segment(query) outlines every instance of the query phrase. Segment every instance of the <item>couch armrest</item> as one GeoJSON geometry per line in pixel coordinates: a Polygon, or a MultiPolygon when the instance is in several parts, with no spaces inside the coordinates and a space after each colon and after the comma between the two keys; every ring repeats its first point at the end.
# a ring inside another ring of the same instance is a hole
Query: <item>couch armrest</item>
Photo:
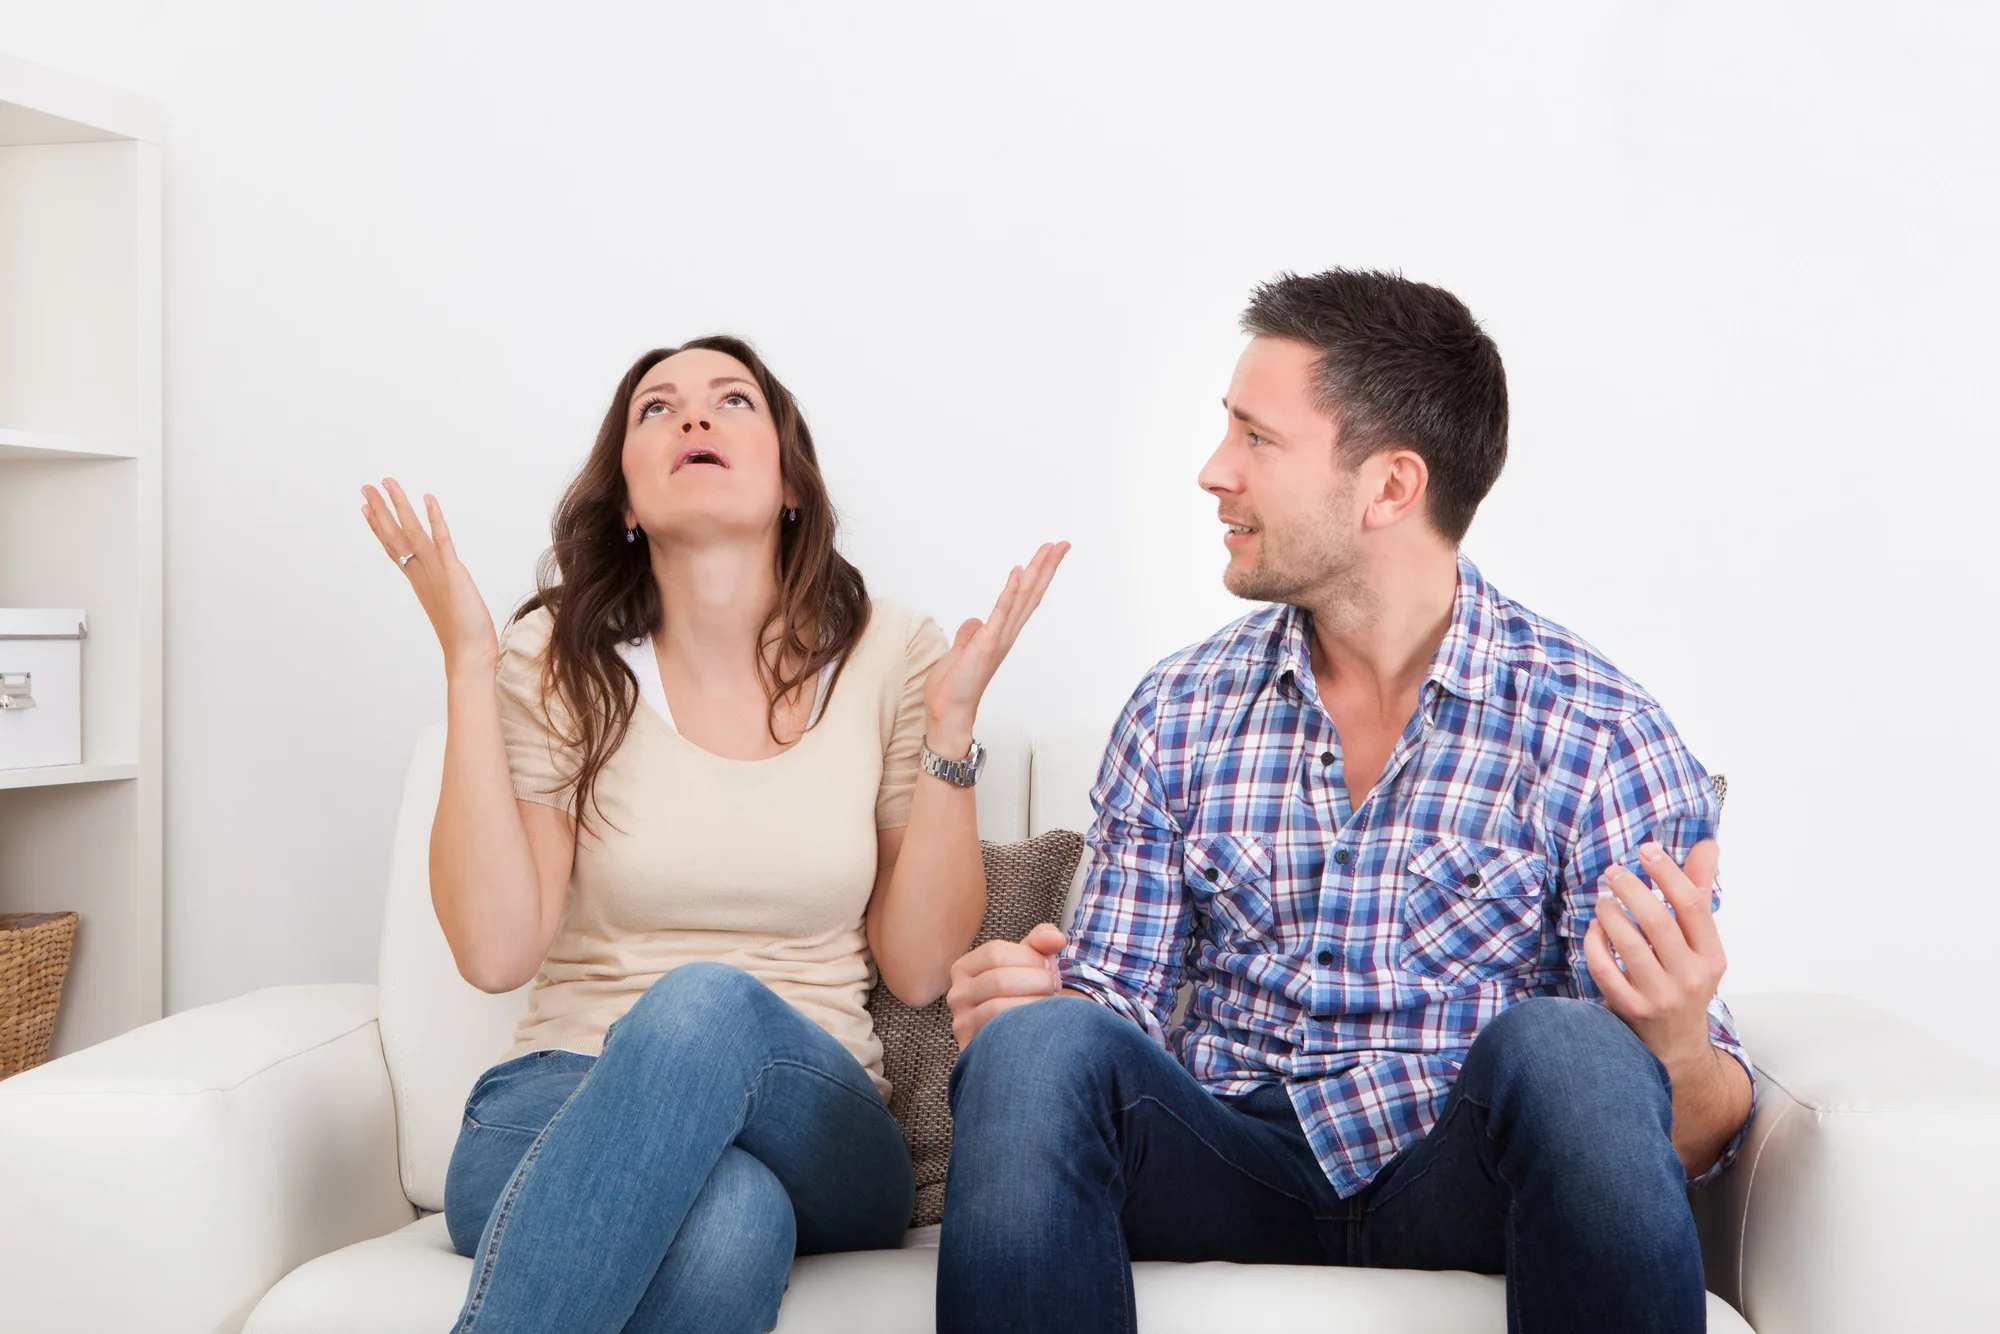
{"type": "Polygon", "coordinates": [[[0,1284],[9,1328],[55,1333],[141,1329],[168,1334],[234,1334],[266,1291],[294,1267],[319,1254],[406,1225],[416,1216],[399,1183],[393,1097],[379,1042],[373,985],[277,987],[175,1015],[0,1083],[0,1284]]]}
{"type": "Polygon", "coordinates": [[[1711,1186],[1697,1192],[1709,1288],[1735,1304],[1759,1334],[1881,1334],[1906,1330],[1937,1334],[1979,1328],[1991,1317],[1992,1200],[2000,1197],[2000,1074],[1923,1031],[1864,1002],[1829,994],[1771,994],[1728,998],[1742,1037],[1760,1073],[1760,1106],[1737,1162],[1711,1186]]]}

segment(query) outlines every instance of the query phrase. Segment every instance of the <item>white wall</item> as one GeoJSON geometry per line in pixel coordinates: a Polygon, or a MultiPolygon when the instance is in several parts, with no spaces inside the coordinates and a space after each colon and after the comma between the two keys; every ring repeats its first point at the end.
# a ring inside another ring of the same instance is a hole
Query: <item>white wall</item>
{"type": "Polygon", "coordinates": [[[1246,291],[1280,268],[1389,265],[1462,294],[1501,342],[1515,398],[1514,460],[1467,544],[1502,589],[1582,631],[1662,697],[1705,761],[1734,780],[1726,830],[1731,988],[1826,988],[1861,994],[1992,1053],[1989,937],[2000,872],[1980,851],[1994,806],[1996,644],[1983,527],[1995,493],[1996,117],[1990,83],[2000,26],[1990,6],[1561,4],[1389,14],[1385,5],[912,5],[511,5],[371,0],[311,7],[224,0],[0,0],[0,49],[155,96],[167,105],[168,983],[175,1009],[282,982],[370,977],[391,814],[410,733],[443,710],[436,650],[418,610],[358,518],[356,487],[389,471],[442,495],[481,587],[503,609],[527,590],[550,510],[631,355],[718,328],[755,338],[808,407],[856,557],[876,587],[952,621],[984,610],[1007,565],[1054,536],[1078,548],[989,703],[1015,715],[1059,697],[1078,715],[1107,716],[1149,661],[1235,615],[1197,468],[1214,441],[1246,291]]]}

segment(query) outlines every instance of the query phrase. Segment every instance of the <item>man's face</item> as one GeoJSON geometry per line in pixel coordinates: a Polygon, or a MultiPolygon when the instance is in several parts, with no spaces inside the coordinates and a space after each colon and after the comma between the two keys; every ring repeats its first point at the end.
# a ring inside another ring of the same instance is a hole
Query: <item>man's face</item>
{"type": "Polygon", "coordinates": [[[1355,476],[1336,448],[1334,423],[1314,402],[1313,377],[1319,352],[1305,344],[1258,336],[1240,356],[1224,402],[1228,417],[1225,437],[1198,477],[1201,487],[1216,497],[1230,560],[1224,572],[1225,588],[1249,600],[1295,603],[1339,592],[1358,578],[1358,516],[1355,511],[1355,476]]]}

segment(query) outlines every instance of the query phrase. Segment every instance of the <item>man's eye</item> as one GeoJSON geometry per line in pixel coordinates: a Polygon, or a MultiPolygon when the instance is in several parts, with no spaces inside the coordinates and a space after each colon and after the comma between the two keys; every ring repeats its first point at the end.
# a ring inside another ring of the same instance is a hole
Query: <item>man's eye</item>
{"type": "Polygon", "coordinates": [[[1248,439],[1251,444],[1256,445],[1267,443],[1266,438],[1253,431],[1246,433],[1248,439]]]}

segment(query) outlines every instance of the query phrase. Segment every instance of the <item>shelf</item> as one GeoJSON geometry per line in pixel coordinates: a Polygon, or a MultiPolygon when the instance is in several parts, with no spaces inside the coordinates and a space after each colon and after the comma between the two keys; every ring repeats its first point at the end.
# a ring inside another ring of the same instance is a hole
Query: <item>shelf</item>
{"type": "Polygon", "coordinates": [[[9,769],[0,769],[0,790],[134,780],[138,777],[139,767],[138,763],[89,763],[80,765],[9,769]]]}
{"type": "Polygon", "coordinates": [[[0,146],[31,145],[134,139],[157,143],[161,137],[161,117],[157,104],[117,89],[64,74],[11,56],[0,55],[0,146]]]}
{"type": "MultiPolygon", "coordinates": [[[[77,909],[87,924],[71,957],[51,1055],[60,1058],[162,1016],[163,654],[161,108],[139,97],[0,54],[0,603],[16,607],[85,608],[91,620],[81,682],[85,764],[0,769],[0,912],[77,909]]],[[[0,763],[29,757],[10,748],[0,763]]]]}
{"type": "Polygon", "coordinates": [[[137,457],[136,451],[130,446],[115,440],[0,429],[0,462],[63,459],[127,459],[137,457]]]}

